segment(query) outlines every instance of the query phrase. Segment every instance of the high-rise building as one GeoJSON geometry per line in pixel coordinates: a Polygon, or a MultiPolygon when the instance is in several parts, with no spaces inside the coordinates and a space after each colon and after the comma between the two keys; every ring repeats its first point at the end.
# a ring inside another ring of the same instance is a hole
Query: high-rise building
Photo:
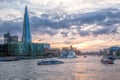
{"type": "Polygon", "coordinates": [[[13,42],[18,42],[18,36],[11,36],[10,41],[13,42]]]}
{"type": "Polygon", "coordinates": [[[22,38],[22,42],[23,42],[27,43],[32,41],[31,38],[30,30],[29,23],[29,18],[27,6],[25,6],[24,21],[23,24],[23,29],[22,38]]]}
{"type": "Polygon", "coordinates": [[[23,27],[22,40],[20,43],[18,40],[18,36],[11,36],[9,32],[5,33],[4,36],[4,43],[6,44],[0,45],[0,51],[3,52],[2,56],[5,56],[3,55],[8,56],[44,56],[45,50],[46,49],[50,50],[50,44],[46,43],[32,43],[31,38],[29,23],[29,19],[27,6],[25,6],[25,11],[24,16],[23,27]]]}
{"type": "Polygon", "coordinates": [[[11,36],[9,32],[8,32],[4,34],[4,44],[8,44],[10,42],[18,42],[18,36],[11,36]]]}
{"type": "Polygon", "coordinates": [[[4,44],[6,44],[10,42],[10,33],[8,32],[4,34],[4,44]]]}

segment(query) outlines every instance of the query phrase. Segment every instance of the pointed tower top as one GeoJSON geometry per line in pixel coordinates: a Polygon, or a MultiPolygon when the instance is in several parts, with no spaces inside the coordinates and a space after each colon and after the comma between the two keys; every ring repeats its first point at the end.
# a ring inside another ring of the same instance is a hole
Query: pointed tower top
{"type": "Polygon", "coordinates": [[[25,5],[25,13],[27,10],[27,5],[25,5]]]}
{"type": "Polygon", "coordinates": [[[22,42],[31,42],[31,36],[29,24],[29,17],[28,12],[27,5],[25,5],[25,11],[24,15],[23,28],[22,38],[22,42]]]}
{"type": "Polygon", "coordinates": [[[25,5],[25,8],[27,8],[27,5],[25,5]]]}

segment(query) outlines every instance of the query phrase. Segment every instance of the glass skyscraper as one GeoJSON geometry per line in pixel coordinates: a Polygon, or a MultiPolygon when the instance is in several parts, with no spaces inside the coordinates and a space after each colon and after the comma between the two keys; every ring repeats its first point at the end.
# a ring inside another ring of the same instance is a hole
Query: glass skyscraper
{"type": "Polygon", "coordinates": [[[29,24],[29,18],[27,6],[25,6],[24,21],[23,24],[23,29],[22,38],[22,42],[23,42],[27,43],[32,41],[31,36],[29,24]]]}

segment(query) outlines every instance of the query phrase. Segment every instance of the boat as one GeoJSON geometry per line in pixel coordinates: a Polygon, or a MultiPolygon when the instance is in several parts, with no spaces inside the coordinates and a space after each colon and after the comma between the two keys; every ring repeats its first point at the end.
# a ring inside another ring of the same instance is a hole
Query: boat
{"type": "Polygon", "coordinates": [[[114,64],[113,60],[109,59],[103,59],[102,58],[101,63],[106,64],[114,64]]]}
{"type": "Polygon", "coordinates": [[[103,57],[101,61],[101,63],[106,64],[114,64],[114,60],[108,57],[103,57]]]}
{"type": "Polygon", "coordinates": [[[108,59],[114,60],[113,61],[115,60],[115,56],[111,55],[107,56],[108,58],[108,59]]]}
{"type": "Polygon", "coordinates": [[[88,57],[86,56],[85,54],[84,58],[88,57]]]}
{"type": "Polygon", "coordinates": [[[73,58],[77,58],[77,57],[75,52],[71,50],[69,51],[64,51],[63,49],[61,56],[60,54],[59,58],[68,58],[72,59],[73,58]]]}
{"type": "Polygon", "coordinates": [[[41,65],[48,65],[59,64],[63,64],[64,62],[63,61],[53,60],[41,60],[43,61],[38,61],[38,63],[36,64],[41,65]]]}
{"type": "Polygon", "coordinates": [[[77,57],[74,51],[71,50],[71,52],[70,50],[67,56],[67,58],[77,58],[77,57]]]}

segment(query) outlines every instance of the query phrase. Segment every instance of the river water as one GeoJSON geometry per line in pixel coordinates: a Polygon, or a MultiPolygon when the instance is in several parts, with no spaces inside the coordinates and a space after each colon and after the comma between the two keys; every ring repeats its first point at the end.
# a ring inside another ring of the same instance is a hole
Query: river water
{"type": "Polygon", "coordinates": [[[37,65],[37,61],[40,61],[41,59],[22,60],[18,61],[6,62],[0,62],[0,80],[120,80],[120,60],[116,60],[115,63],[116,64],[104,64],[100,63],[100,59],[103,57],[93,56],[88,56],[85,58],[82,56],[78,57],[80,58],[70,59],[58,59],[65,62],[64,64],[52,65],[37,65]]]}

